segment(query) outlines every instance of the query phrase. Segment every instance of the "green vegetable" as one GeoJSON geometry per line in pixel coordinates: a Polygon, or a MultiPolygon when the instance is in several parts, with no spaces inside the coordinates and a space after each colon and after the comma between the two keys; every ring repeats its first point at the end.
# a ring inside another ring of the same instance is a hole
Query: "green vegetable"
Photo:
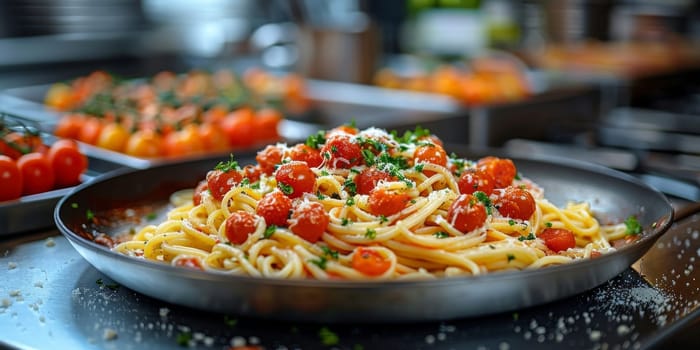
{"type": "Polygon", "coordinates": [[[626,234],[629,235],[637,235],[641,233],[642,231],[642,227],[635,216],[629,216],[624,222],[624,223],[626,227],[626,234]]]}

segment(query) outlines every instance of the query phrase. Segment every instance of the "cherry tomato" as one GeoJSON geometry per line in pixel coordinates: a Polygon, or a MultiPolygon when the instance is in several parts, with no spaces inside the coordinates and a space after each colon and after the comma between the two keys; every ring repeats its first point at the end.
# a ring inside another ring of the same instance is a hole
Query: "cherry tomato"
{"type": "Polygon", "coordinates": [[[289,220],[289,229],[298,236],[299,236],[312,243],[317,242],[325,231],[329,223],[329,217],[324,208],[319,202],[311,202],[303,201],[294,208],[291,218],[289,220]]]}
{"type": "Polygon", "coordinates": [[[337,134],[333,134],[327,139],[325,144],[321,150],[321,155],[325,158],[327,158],[328,166],[332,168],[349,168],[360,163],[363,158],[361,152],[361,148],[359,144],[353,141],[352,136],[346,133],[339,133],[337,134]]]}
{"type": "Polygon", "coordinates": [[[97,140],[96,146],[107,149],[117,152],[123,152],[130,136],[129,133],[125,127],[117,123],[109,123],[103,127],[97,140]]]}
{"type": "Polygon", "coordinates": [[[448,211],[448,221],[458,230],[465,233],[470,232],[482,226],[485,222],[487,218],[487,214],[486,209],[482,203],[475,197],[470,194],[461,194],[451,205],[448,211]]]}
{"type": "Polygon", "coordinates": [[[199,135],[199,131],[197,126],[193,124],[189,124],[179,131],[174,132],[167,135],[164,140],[165,156],[179,156],[195,154],[203,152],[204,148],[202,141],[199,135]]]}
{"type": "Polygon", "coordinates": [[[12,159],[17,159],[28,150],[23,146],[14,142],[4,139],[0,139],[0,155],[4,155],[12,159]]]}
{"type": "Polygon", "coordinates": [[[352,260],[352,267],[356,270],[368,276],[379,276],[386,272],[391,266],[391,262],[374,249],[363,247],[359,247],[355,249],[352,260]]]}
{"type": "Polygon", "coordinates": [[[542,239],[547,247],[553,251],[557,252],[566,250],[570,248],[574,248],[576,244],[575,237],[573,232],[567,229],[553,228],[546,228],[536,236],[541,239],[542,239]]]}
{"type": "Polygon", "coordinates": [[[68,139],[62,139],[57,141],[51,146],[47,155],[55,176],[55,183],[56,187],[63,187],[72,186],[80,183],[80,176],[86,171],[88,164],[87,157],[80,151],[76,142],[68,139]]]}
{"type": "Polygon", "coordinates": [[[259,180],[262,172],[259,166],[256,166],[248,164],[250,165],[245,165],[241,171],[242,175],[249,180],[250,183],[253,183],[259,180]]]}
{"type": "Polygon", "coordinates": [[[241,244],[247,240],[250,234],[255,232],[257,220],[256,215],[248,212],[239,210],[234,212],[226,219],[225,226],[226,236],[231,243],[237,244],[241,244]]]}
{"type": "Polygon", "coordinates": [[[193,197],[193,203],[194,205],[198,205],[202,203],[202,194],[207,191],[208,191],[208,184],[206,180],[201,180],[195,188],[194,190],[193,197]]]}
{"type": "Polygon", "coordinates": [[[254,128],[258,141],[266,141],[275,140],[279,139],[278,126],[282,119],[282,115],[279,111],[269,108],[264,108],[256,112],[256,116],[254,119],[254,128]]]}
{"type": "Polygon", "coordinates": [[[14,159],[4,155],[0,155],[0,201],[12,200],[21,197],[23,188],[22,175],[14,159]]]}
{"type": "Polygon", "coordinates": [[[274,172],[277,165],[281,163],[282,159],[282,152],[279,147],[272,145],[268,145],[262,150],[258,152],[256,156],[256,160],[259,164],[261,169],[265,174],[270,175],[274,172]]]}
{"type": "Polygon", "coordinates": [[[490,174],[494,180],[495,188],[504,188],[511,185],[517,173],[516,168],[512,160],[505,158],[490,157],[481,158],[477,164],[477,169],[483,172],[490,174]]]}
{"type": "Polygon", "coordinates": [[[331,135],[338,134],[344,134],[355,135],[359,132],[357,128],[347,124],[344,124],[331,129],[328,133],[329,138],[331,135]]]}
{"type": "Polygon", "coordinates": [[[229,144],[235,147],[244,147],[252,145],[255,142],[254,117],[253,111],[249,108],[242,108],[231,113],[222,121],[221,126],[228,138],[229,144]]]}
{"type": "Polygon", "coordinates": [[[33,152],[24,155],[17,160],[17,165],[22,175],[23,189],[23,194],[26,195],[34,194],[48,191],[52,189],[54,185],[54,173],[51,164],[46,156],[40,153],[33,152]]]}
{"type": "MultiPolygon", "coordinates": [[[[447,163],[447,154],[441,146],[433,144],[426,145],[422,145],[417,147],[414,153],[414,163],[429,163],[439,165],[444,167],[447,163]]],[[[430,176],[434,175],[434,171],[424,171],[425,176],[430,176]]]]}
{"type": "Polygon", "coordinates": [[[59,137],[65,138],[78,139],[82,125],[84,121],[84,116],[77,114],[70,114],[68,115],[64,115],[59,121],[55,129],[54,130],[54,134],[59,137]]]}
{"type": "Polygon", "coordinates": [[[267,225],[275,225],[281,227],[287,227],[287,220],[292,209],[292,200],[286,196],[279,190],[276,190],[265,195],[258,203],[256,213],[260,216],[264,218],[267,225]]]}
{"type": "Polygon", "coordinates": [[[149,129],[145,129],[134,132],[129,138],[125,147],[125,153],[132,156],[146,158],[160,157],[163,153],[163,141],[161,136],[156,131],[149,129]]]}
{"type": "Polygon", "coordinates": [[[321,164],[323,160],[320,151],[309,146],[303,143],[299,143],[292,147],[289,152],[289,157],[293,160],[298,161],[302,161],[307,163],[309,167],[317,167],[321,164]]]}
{"type": "Polygon", "coordinates": [[[51,86],[46,94],[45,103],[47,105],[62,111],[68,110],[72,108],[74,103],[72,90],[70,86],[66,84],[62,83],[56,83],[51,86]]]}
{"type": "Polygon", "coordinates": [[[375,167],[369,167],[362,170],[359,174],[355,176],[354,181],[356,185],[356,189],[357,193],[365,195],[369,194],[376,186],[380,181],[396,181],[395,177],[383,171],[379,170],[375,167]]]}
{"type": "Polygon", "coordinates": [[[458,186],[461,194],[471,194],[478,190],[488,195],[491,195],[494,189],[494,179],[487,173],[472,169],[468,169],[463,172],[458,181],[458,186]]]}
{"type": "Polygon", "coordinates": [[[175,261],[175,266],[187,268],[197,270],[203,270],[200,260],[194,257],[186,257],[184,258],[180,258],[175,261]]]}
{"type": "Polygon", "coordinates": [[[294,161],[280,165],[275,174],[278,186],[284,194],[291,198],[297,198],[306,193],[312,193],[315,185],[316,176],[305,162],[295,161],[294,161]]]}
{"type": "Polygon", "coordinates": [[[534,199],[530,193],[527,190],[510,186],[505,189],[499,196],[494,203],[501,215],[514,219],[527,220],[532,216],[536,208],[536,204],[534,199]]]}
{"type": "Polygon", "coordinates": [[[14,159],[18,159],[23,154],[34,152],[42,152],[45,150],[45,146],[39,136],[31,134],[18,132],[11,132],[4,135],[0,142],[2,153],[9,156],[14,159]]]}
{"type": "Polygon", "coordinates": [[[212,170],[207,173],[206,178],[207,186],[213,197],[217,200],[221,201],[227,192],[234,186],[238,184],[242,181],[243,177],[240,172],[233,170],[223,171],[225,170],[212,170]]]}
{"type": "Polygon", "coordinates": [[[400,192],[388,190],[384,188],[375,188],[370,193],[368,201],[369,209],[370,212],[375,215],[380,215],[389,216],[399,212],[400,211],[405,208],[410,199],[408,194],[400,192]]]}
{"type": "Polygon", "coordinates": [[[95,117],[86,117],[83,121],[80,131],[78,135],[78,140],[88,144],[95,145],[97,142],[103,127],[103,124],[101,120],[95,117]]]}
{"type": "Polygon", "coordinates": [[[221,152],[230,149],[230,147],[228,139],[222,130],[217,125],[210,123],[204,123],[199,126],[199,136],[202,142],[203,149],[207,151],[214,152],[221,152]]]}

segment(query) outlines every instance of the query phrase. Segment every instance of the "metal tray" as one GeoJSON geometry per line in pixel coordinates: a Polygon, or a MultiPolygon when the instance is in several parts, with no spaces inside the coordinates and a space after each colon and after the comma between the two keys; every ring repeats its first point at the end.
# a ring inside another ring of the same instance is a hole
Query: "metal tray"
{"type": "Polygon", "coordinates": [[[622,220],[632,214],[637,215],[646,232],[639,240],[615,252],[598,258],[543,269],[497,273],[481,276],[423,281],[362,282],[350,281],[284,280],[245,277],[192,271],[120,255],[83,237],[74,230],[87,223],[84,211],[87,207],[96,212],[137,203],[161,203],[172,190],[194,186],[214,164],[211,160],[167,165],[136,171],[118,171],[87,185],[83,185],[61,200],[55,211],[55,220],[60,230],[82,256],[100,271],[122,285],[149,296],[169,302],[205,310],[274,319],[337,322],[396,322],[442,320],[471,316],[478,316],[528,307],[567,297],[595,287],[619,274],[645,253],[670,225],[672,220],[672,208],[664,195],[629,176],[596,165],[557,159],[557,163],[536,159],[515,158],[515,162],[521,173],[542,185],[553,204],[562,205],[569,201],[587,201],[603,220],[622,220]]]}

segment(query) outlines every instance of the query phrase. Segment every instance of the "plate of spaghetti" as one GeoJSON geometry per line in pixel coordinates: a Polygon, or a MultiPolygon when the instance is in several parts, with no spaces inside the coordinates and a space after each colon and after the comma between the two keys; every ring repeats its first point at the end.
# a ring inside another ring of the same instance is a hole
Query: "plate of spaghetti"
{"type": "Polygon", "coordinates": [[[78,188],[60,201],[54,214],[58,226],[75,248],[98,270],[131,289],[162,300],[201,309],[270,318],[343,322],[436,320],[482,315],[545,303],[590,289],[617,275],[643,255],[672,222],[673,209],[664,195],[627,175],[595,165],[560,159],[514,158],[493,154],[449,154],[439,139],[422,128],[400,135],[376,128],[362,130],[346,125],[309,136],[305,143],[268,145],[252,159],[203,159],[140,170],[120,170],[78,188]]]}

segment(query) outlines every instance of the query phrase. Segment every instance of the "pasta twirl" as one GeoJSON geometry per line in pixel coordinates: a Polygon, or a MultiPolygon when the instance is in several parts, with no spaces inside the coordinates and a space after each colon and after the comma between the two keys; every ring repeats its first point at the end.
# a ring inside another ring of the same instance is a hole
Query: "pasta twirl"
{"type": "Polygon", "coordinates": [[[113,249],[126,255],[214,272],[277,278],[353,279],[417,279],[464,275],[476,275],[498,271],[540,268],[592,257],[613,250],[611,241],[625,238],[625,224],[600,225],[587,203],[570,203],[560,208],[549,202],[544,191],[533,182],[520,175],[512,161],[504,158],[487,157],[474,161],[447,155],[438,138],[421,129],[399,136],[374,128],[360,130],[345,126],[310,136],[306,143],[289,146],[282,144],[271,145],[257,153],[257,164],[241,167],[233,160],[218,164],[198,186],[192,197],[171,209],[162,223],[143,227],[113,249]]]}

